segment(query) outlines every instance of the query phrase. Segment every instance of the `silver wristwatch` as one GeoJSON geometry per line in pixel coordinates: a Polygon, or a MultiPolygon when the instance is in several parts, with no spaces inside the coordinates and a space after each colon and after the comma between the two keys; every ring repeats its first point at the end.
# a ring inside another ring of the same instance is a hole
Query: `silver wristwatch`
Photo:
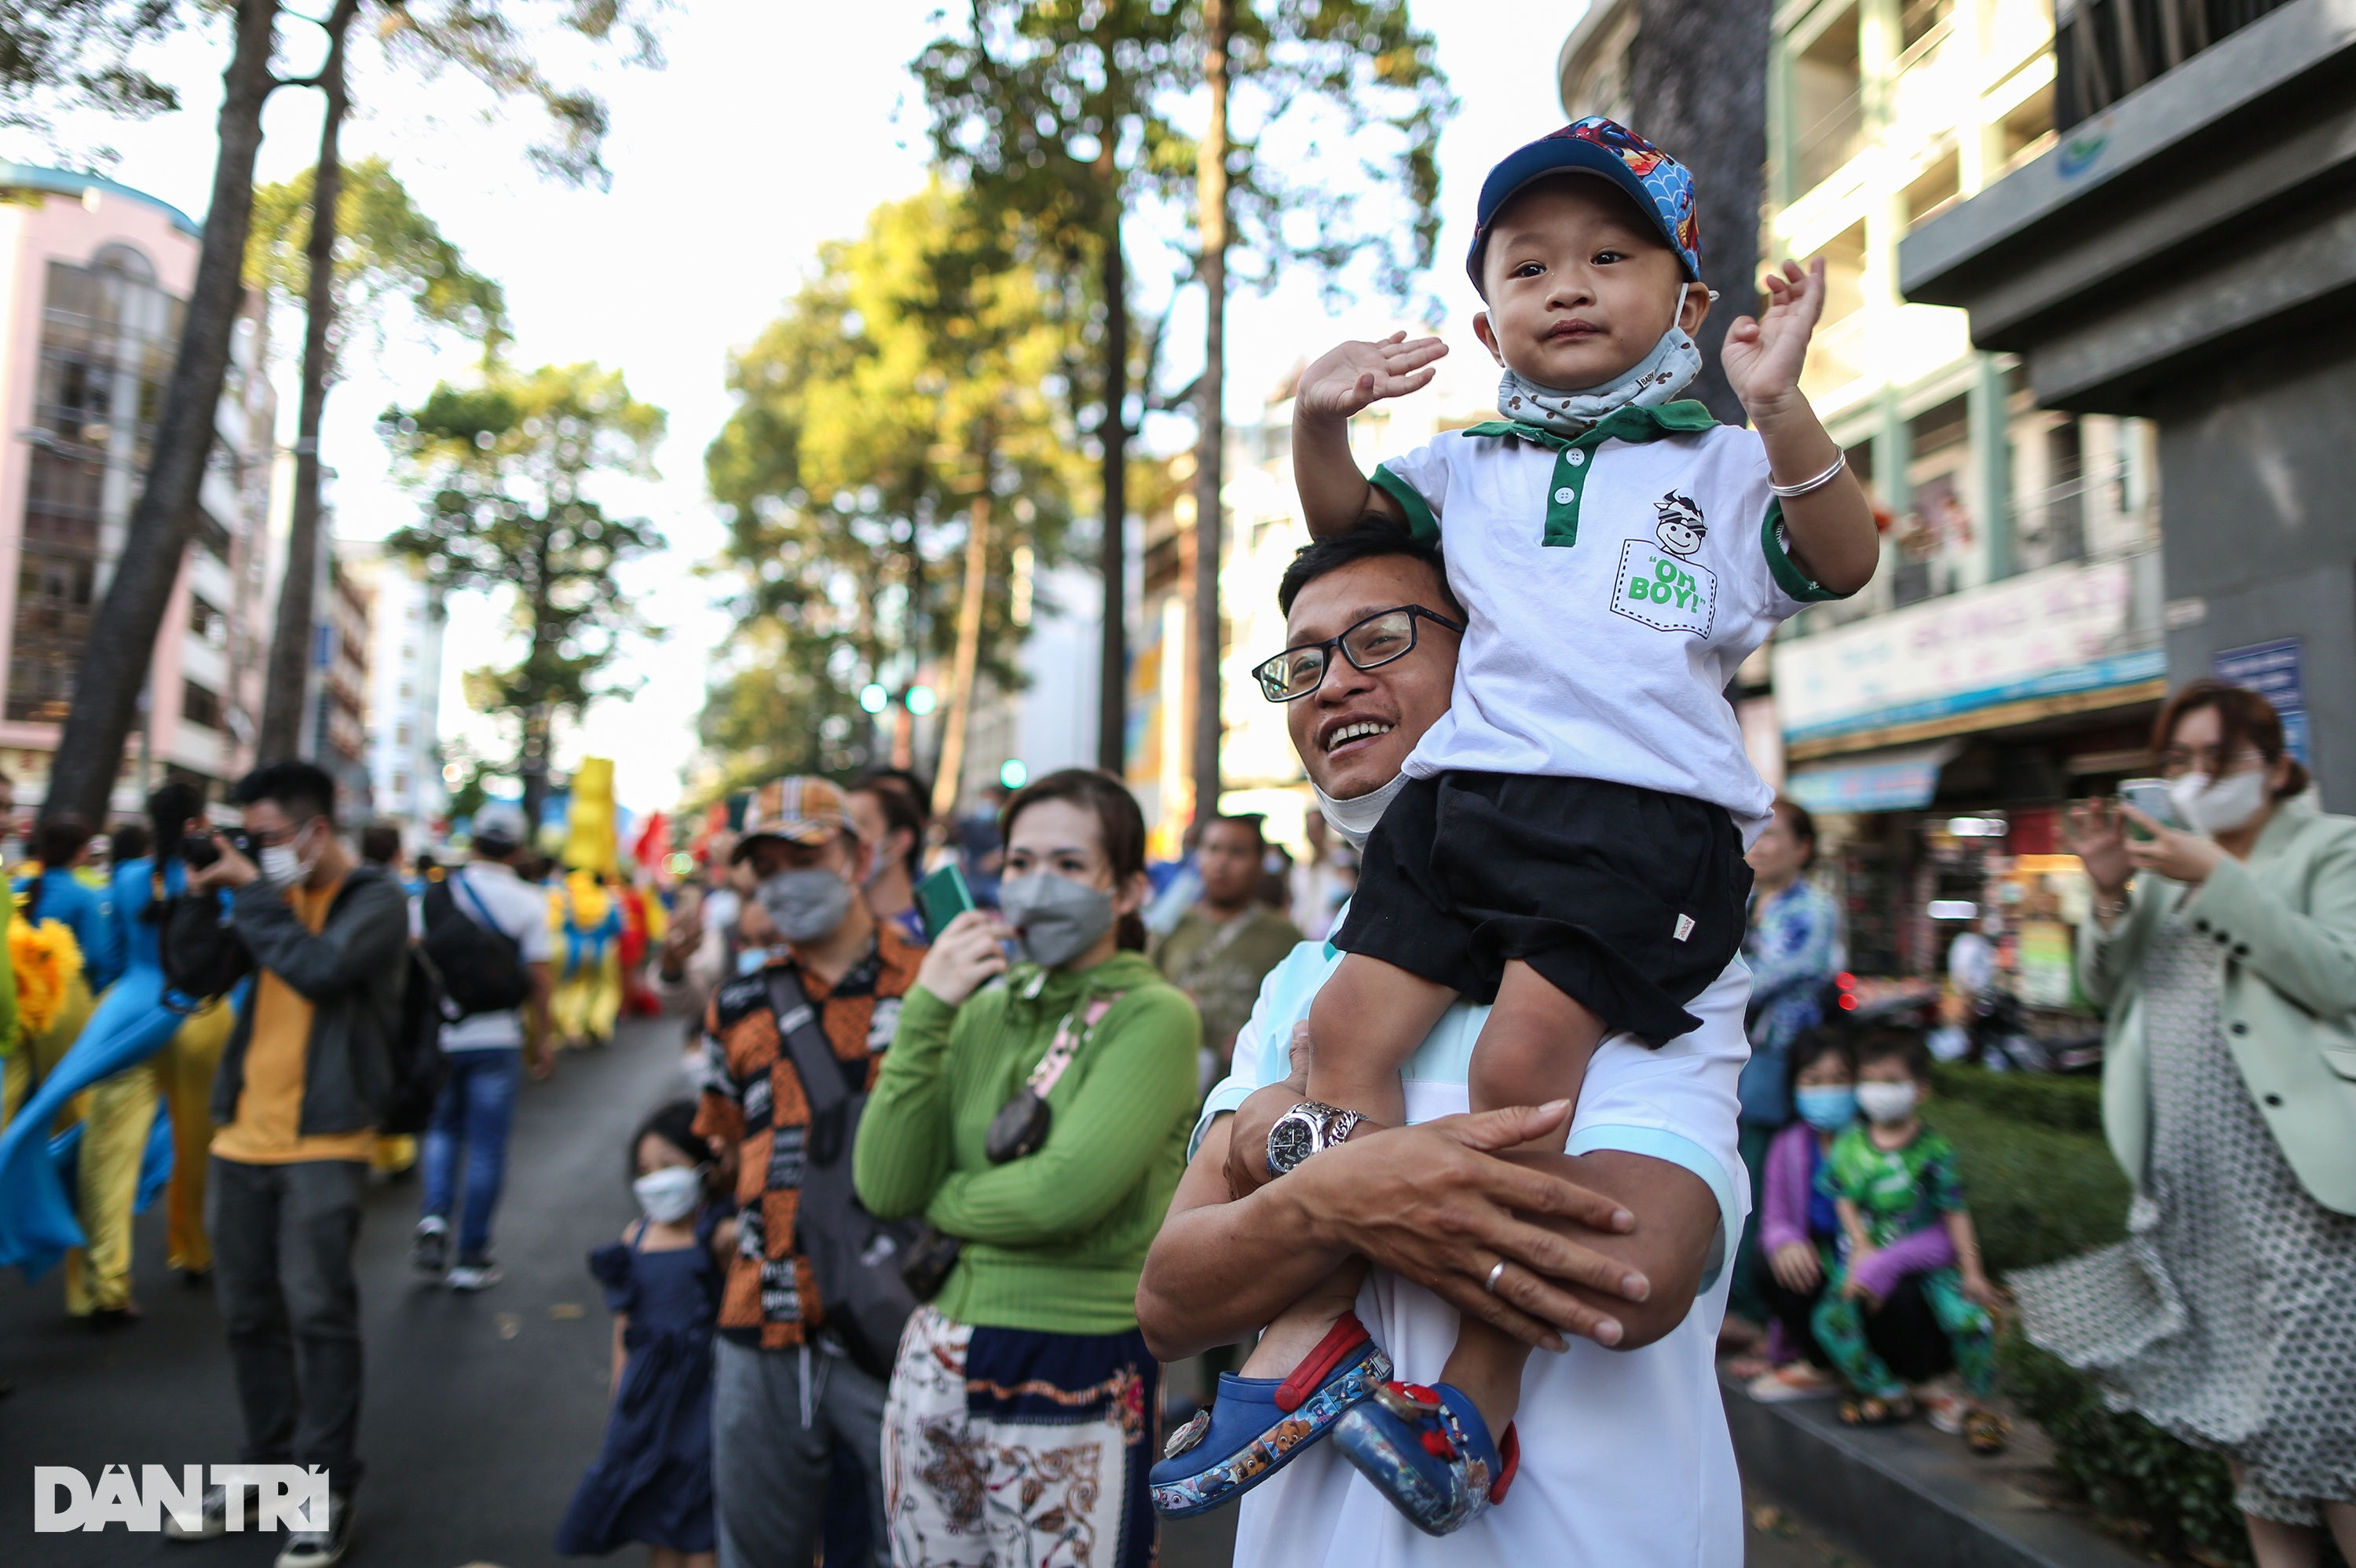
{"type": "Polygon", "coordinates": [[[1360,1113],[1314,1101],[1298,1104],[1274,1122],[1268,1137],[1267,1164],[1272,1177],[1287,1174],[1313,1154],[1344,1142],[1362,1118],[1360,1113]]]}

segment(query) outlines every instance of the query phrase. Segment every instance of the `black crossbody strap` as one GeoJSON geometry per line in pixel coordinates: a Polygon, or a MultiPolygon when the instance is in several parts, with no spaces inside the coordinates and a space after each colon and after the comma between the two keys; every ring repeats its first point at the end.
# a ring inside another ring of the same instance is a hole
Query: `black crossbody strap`
{"type": "Polygon", "coordinates": [[[808,1155],[817,1164],[830,1164],[833,1151],[820,1152],[820,1142],[840,1142],[840,1110],[851,1098],[841,1065],[819,1026],[816,1008],[809,1000],[792,967],[781,966],[770,970],[766,978],[777,1033],[801,1083],[810,1111],[810,1141],[808,1155]]]}

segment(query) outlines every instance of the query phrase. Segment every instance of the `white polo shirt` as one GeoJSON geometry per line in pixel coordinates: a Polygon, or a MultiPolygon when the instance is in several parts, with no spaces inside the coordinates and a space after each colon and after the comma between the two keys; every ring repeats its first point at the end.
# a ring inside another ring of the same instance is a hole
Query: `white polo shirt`
{"type": "MultiPolygon", "coordinates": [[[[547,889],[523,881],[510,867],[498,861],[472,860],[448,874],[453,900],[459,913],[481,925],[487,912],[499,930],[518,943],[523,964],[550,963],[553,951],[547,889]]],[[[444,1027],[441,1044],[445,1051],[519,1047],[525,1042],[519,1010],[510,1009],[475,1015],[444,1027]]]]}
{"type": "MultiPolygon", "coordinates": [[[[1694,1171],[1718,1198],[1721,1221],[1701,1291],[1683,1323],[1652,1346],[1622,1352],[1576,1339],[1561,1356],[1534,1351],[1525,1370],[1518,1424],[1523,1465],[1505,1502],[1453,1536],[1426,1537],[1390,1507],[1329,1443],[1317,1445],[1242,1500],[1235,1562],[1238,1568],[1447,1568],[1462,1563],[1609,1564],[1615,1568],[1741,1568],[1740,1486],[1715,1373],[1715,1347],[1750,1192],[1738,1148],[1736,1083],[1750,1052],[1741,1029],[1751,976],[1739,958],[1689,1006],[1703,1027],[1652,1051],[1618,1033],[1598,1047],[1581,1088],[1567,1147],[1574,1155],[1609,1148],[1647,1155],[1694,1171]]],[[[1194,1136],[1197,1143],[1214,1115],[1233,1111],[1256,1087],[1289,1077],[1289,1040],[1341,956],[1329,944],[1303,943],[1265,979],[1251,1019],[1237,1039],[1233,1073],[1212,1092],[1194,1136]]],[[[1457,1337],[1459,1313],[1430,1291],[1376,1269],[1358,1295],[1357,1313],[1407,1381],[1436,1382],[1457,1337]]],[[[1417,1123],[1467,1111],[1467,1067],[1489,1008],[1459,1000],[1448,1011],[1403,1071],[1408,1121],[1417,1123]]]]}
{"type": "Polygon", "coordinates": [[[1751,838],[1771,815],[1772,794],[1746,757],[1736,717],[1722,694],[1744,658],[1804,603],[1832,597],[1789,560],[1762,443],[1752,431],[1718,424],[1700,403],[1619,410],[1575,442],[1498,421],[1451,432],[1377,468],[1372,482],[1400,504],[1416,532],[1442,540],[1450,585],[1468,613],[1451,709],[1427,732],[1404,766],[1410,775],[1430,778],[1452,769],[1607,780],[1724,805],[1751,838]]]}

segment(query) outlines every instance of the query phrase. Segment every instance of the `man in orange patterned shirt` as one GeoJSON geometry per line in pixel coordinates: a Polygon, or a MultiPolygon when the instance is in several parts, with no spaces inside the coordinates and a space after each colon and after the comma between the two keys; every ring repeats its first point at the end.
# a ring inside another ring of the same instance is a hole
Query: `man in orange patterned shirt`
{"type": "Polygon", "coordinates": [[[853,1456],[860,1465],[873,1541],[883,1541],[880,1424],[889,1368],[861,1366],[823,1322],[812,1264],[796,1247],[796,1221],[809,1110],[802,1085],[778,1033],[770,981],[782,969],[800,984],[852,1092],[866,1090],[895,1029],[901,997],[913,985],[923,951],[871,913],[861,895],[873,853],[857,837],[841,791],[822,778],[789,776],[759,791],[734,857],[757,878],[753,902],[782,943],[747,954],[747,972],[720,987],[708,1008],[705,1082],[696,1127],[722,1157],[737,1157],[736,1213],[715,1359],[713,1475],[721,1568],[807,1568],[822,1526],[835,1456],[853,1456]]]}

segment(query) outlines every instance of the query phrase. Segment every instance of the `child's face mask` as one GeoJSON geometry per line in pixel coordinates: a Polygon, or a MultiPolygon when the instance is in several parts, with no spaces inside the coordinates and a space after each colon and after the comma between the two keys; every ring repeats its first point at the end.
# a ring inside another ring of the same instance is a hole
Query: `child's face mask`
{"type": "Polygon", "coordinates": [[[1858,1106],[1858,1091],[1850,1084],[1803,1086],[1794,1091],[1795,1108],[1801,1119],[1815,1130],[1827,1133],[1839,1131],[1856,1118],[1858,1106]]]}
{"type": "Polygon", "coordinates": [[[1912,1082],[1889,1083],[1866,1082],[1858,1083],[1856,1092],[1858,1104],[1869,1120],[1878,1125],[1890,1125],[1904,1121],[1914,1111],[1918,1098],[1918,1088],[1912,1082]]]}
{"type": "Polygon", "coordinates": [[[647,1173],[633,1182],[633,1190],[647,1218],[657,1224],[678,1223],[694,1211],[702,1195],[703,1179],[701,1168],[670,1166],[647,1173]]]}

